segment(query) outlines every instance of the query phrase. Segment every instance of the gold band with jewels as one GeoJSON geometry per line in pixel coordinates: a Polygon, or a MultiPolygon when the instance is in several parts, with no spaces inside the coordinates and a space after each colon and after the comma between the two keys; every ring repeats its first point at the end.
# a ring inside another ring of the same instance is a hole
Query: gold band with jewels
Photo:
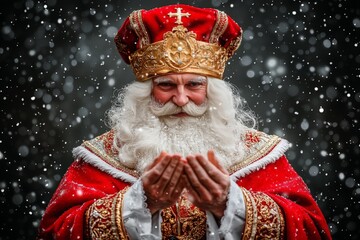
{"type": "MultiPolygon", "coordinates": [[[[227,50],[217,44],[204,42],[196,40],[196,34],[193,32],[189,32],[184,26],[180,25],[173,28],[172,31],[164,34],[164,40],[147,45],[139,49],[129,56],[130,63],[138,81],[144,81],[154,77],[170,73],[193,73],[222,79],[226,62],[233,53],[234,48],[230,47],[227,50]]],[[[240,37],[237,42],[233,42],[234,46],[238,46],[240,41],[240,37]]]]}

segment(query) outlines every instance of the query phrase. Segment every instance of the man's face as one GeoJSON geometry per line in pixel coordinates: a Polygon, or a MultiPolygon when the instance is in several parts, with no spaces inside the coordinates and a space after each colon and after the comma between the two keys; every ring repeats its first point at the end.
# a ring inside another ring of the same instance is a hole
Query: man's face
{"type": "MultiPolygon", "coordinates": [[[[176,106],[183,107],[190,101],[194,102],[197,106],[203,104],[206,100],[207,81],[206,77],[200,75],[187,73],[185,74],[171,74],[163,76],[153,79],[153,85],[152,94],[154,98],[158,103],[163,104],[172,101],[176,106]]],[[[179,117],[187,114],[179,113],[179,117]]]]}

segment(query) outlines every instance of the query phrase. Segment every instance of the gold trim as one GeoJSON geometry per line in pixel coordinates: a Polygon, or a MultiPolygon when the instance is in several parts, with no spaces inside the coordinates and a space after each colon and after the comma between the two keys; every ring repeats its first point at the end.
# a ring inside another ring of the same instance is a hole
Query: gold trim
{"type": "Polygon", "coordinates": [[[239,37],[236,38],[231,41],[227,49],[227,51],[228,57],[232,56],[239,47],[241,45],[242,37],[242,29],[241,32],[239,36],[239,37]]]}
{"type": "Polygon", "coordinates": [[[217,43],[219,39],[219,38],[225,31],[228,25],[228,18],[226,14],[227,13],[221,12],[223,11],[216,10],[217,12],[217,18],[212,32],[209,39],[209,43],[217,43]]]}
{"type": "Polygon", "coordinates": [[[245,218],[245,225],[242,238],[243,240],[254,239],[256,232],[257,211],[257,209],[254,201],[250,196],[250,192],[243,188],[240,189],[242,190],[244,197],[246,209],[245,218]]]}
{"type": "Polygon", "coordinates": [[[85,216],[85,239],[91,239],[91,235],[90,220],[91,212],[93,207],[91,204],[87,210],[86,209],[85,216]]]}
{"type": "Polygon", "coordinates": [[[140,47],[143,47],[150,44],[150,40],[149,36],[142,19],[142,10],[137,10],[133,12],[132,12],[129,17],[131,27],[133,28],[140,40],[140,47]]]}
{"type": "Polygon", "coordinates": [[[114,147],[114,134],[115,134],[113,130],[110,131],[105,133],[91,140],[83,142],[82,146],[83,146],[90,151],[100,158],[105,162],[115,168],[136,178],[140,178],[138,173],[135,169],[131,169],[121,164],[118,155],[118,153],[114,147]]]}
{"type": "Polygon", "coordinates": [[[123,222],[122,214],[123,202],[124,195],[126,192],[128,188],[129,187],[127,187],[122,190],[121,190],[117,196],[117,201],[115,205],[115,224],[117,227],[120,238],[121,239],[129,239],[126,233],[126,229],[123,222]]]}
{"type": "Polygon", "coordinates": [[[248,166],[263,157],[278,144],[282,139],[275,135],[268,135],[262,132],[258,131],[251,130],[246,133],[242,140],[247,148],[247,152],[245,156],[242,161],[231,166],[228,170],[230,175],[243,168],[248,166]],[[248,136],[251,135],[251,137],[248,136]]]}
{"type": "Polygon", "coordinates": [[[125,227],[123,226],[122,213],[122,209],[123,197],[128,188],[128,186],[117,193],[105,197],[97,200],[89,207],[85,214],[86,218],[87,230],[87,234],[90,239],[102,239],[119,240],[128,239],[125,227]]]}
{"type": "Polygon", "coordinates": [[[119,239],[117,231],[113,227],[112,220],[112,216],[113,210],[112,212],[114,197],[116,195],[111,195],[104,198],[99,199],[94,202],[88,210],[89,212],[89,223],[90,235],[91,239],[106,239],[115,240],[119,239]]]}
{"type": "Polygon", "coordinates": [[[260,192],[252,192],[242,188],[244,194],[244,198],[246,207],[246,221],[243,235],[242,239],[282,239],[284,236],[284,230],[285,226],[284,219],[282,212],[279,206],[271,197],[264,193],[260,192]]]}
{"type": "Polygon", "coordinates": [[[135,75],[139,81],[144,81],[156,76],[171,73],[196,73],[202,75],[209,76],[221,79],[229,56],[226,49],[217,44],[204,42],[196,40],[196,34],[181,25],[173,27],[172,31],[164,34],[164,40],[150,44],[139,49],[129,56],[129,59],[135,75]]]}
{"type": "Polygon", "coordinates": [[[114,158],[114,156],[109,156],[109,155],[105,153],[96,146],[91,143],[92,142],[87,141],[82,144],[82,145],[99,157],[107,163],[113,167],[136,178],[139,178],[139,176],[136,170],[127,168],[118,161],[117,162],[114,158]]]}

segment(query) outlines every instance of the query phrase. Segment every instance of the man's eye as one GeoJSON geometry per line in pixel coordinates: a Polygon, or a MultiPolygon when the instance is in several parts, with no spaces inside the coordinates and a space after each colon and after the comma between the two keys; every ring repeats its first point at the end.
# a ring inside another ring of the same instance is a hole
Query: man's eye
{"type": "Polygon", "coordinates": [[[202,85],[202,83],[200,82],[192,82],[188,83],[188,86],[193,87],[197,87],[202,85]]]}
{"type": "Polygon", "coordinates": [[[162,86],[170,86],[170,83],[168,83],[162,82],[164,83],[160,83],[157,85],[162,86]]]}
{"type": "Polygon", "coordinates": [[[163,82],[156,84],[161,87],[170,87],[174,86],[174,84],[169,82],[163,82]]]}

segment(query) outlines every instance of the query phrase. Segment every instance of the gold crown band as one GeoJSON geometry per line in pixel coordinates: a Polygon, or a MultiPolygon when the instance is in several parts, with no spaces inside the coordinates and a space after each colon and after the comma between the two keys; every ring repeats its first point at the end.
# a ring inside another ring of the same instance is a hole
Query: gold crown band
{"type": "Polygon", "coordinates": [[[169,73],[193,73],[222,79],[226,62],[236,48],[237,48],[241,40],[233,43],[235,46],[231,47],[227,50],[223,47],[217,44],[204,42],[196,40],[196,34],[193,32],[189,32],[184,26],[180,25],[173,28],[171,32],[164,33],[164,39],[160,41],[142,47],[129,56],[129,59],[135,75],[139,81],[144,81],[156,76],[163,75],[169,73]]]}

